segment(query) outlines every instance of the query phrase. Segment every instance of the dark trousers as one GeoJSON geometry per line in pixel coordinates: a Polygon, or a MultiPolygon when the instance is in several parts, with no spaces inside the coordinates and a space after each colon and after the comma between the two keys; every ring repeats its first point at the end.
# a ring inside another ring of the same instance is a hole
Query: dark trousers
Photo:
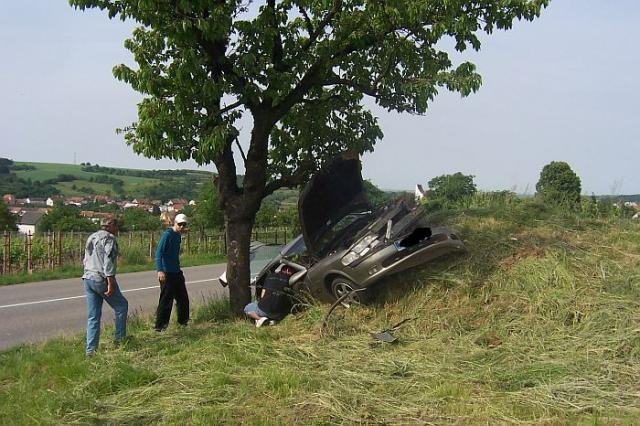
{"type": "Polygon", "coordinates": [[[165,273],[166,277],[165,283],[160,285],[161,290],[156,315],[155,330],[161,330],[167,328],[172,310],[174,299],[176,302],[177,313],[178,317],[177,320],[180,325],[187,325],[189,318],[189,299],[185,283],[185,279],[182,271],[175,273],[165,273]]]}

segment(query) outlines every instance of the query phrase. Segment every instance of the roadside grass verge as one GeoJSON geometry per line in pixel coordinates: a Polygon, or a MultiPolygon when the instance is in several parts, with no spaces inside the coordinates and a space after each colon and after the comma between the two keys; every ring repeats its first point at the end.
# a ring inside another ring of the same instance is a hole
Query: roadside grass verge
{"type": "Polygon", "coordinates": [[[371,306],[334,311],[324,332],[320,328],[328,306],[315,304],[275,326],[256,329],[246,321],[232,318],[225,301],[211,303],[192,312],[194,320],[185,330],[173,325],[164,333],[153,333],[151,319],[134,317],[130,323],[131,339],[116,348],[109,340],[110,329],[103,334],[103,343],[97,357],[84,358],[82,336],[15,348],[0,354],[0,416],[6,424],[40,423],[175,424],[493,424],[636,424],[640,411],[640,228],[630,221],[588,221],[569,215],[528,210],[498,211],[478,209],[440,216],[456,229],[467,245],[468,253],[439,260],[388,280],[371,306]],[[386,344],[372,339],[370,333],[388,328],[404,319],[410,319],[395,332],[398,344],[386,344]]]}
{"type": "MultiPolygon", "coordinates": [[[[30,274],[24,272],[13,274],[0,275],[0,286],[10,285],[23,283],[81,277],[83,270],[81,266],[65,266],[63,267],[50,270],[36,271],[30,274]]],[[[184,267],[206,265],[214,263],[221,263],[226,261],[226,256],[215,254],[187,254],[181,255],[181,266],[184,267]]],[[[156,265],[152,262],[146,261],[143,263],[133,263],[119,262],[118,269],[118,274],[143,271],[154,270],[156,265]]]]}

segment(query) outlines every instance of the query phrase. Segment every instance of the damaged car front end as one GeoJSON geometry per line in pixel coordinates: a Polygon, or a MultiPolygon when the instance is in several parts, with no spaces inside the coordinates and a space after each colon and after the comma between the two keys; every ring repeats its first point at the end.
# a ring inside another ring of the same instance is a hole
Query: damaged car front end
{"type": "Polygon", "coordinates": [[[313,295],[320,297],[329,293],[333,298],[338,299],[348,293],[353,294],[344,302],[366,302],[371,296],[370,288],[376,283],[389,276],[419,265],[446,254],[463,250],[465,244],[446,226],[430,226],[425,220],[425,212],[421,206],[413,206],[403,198],[374,211],[365,195],[361,172],[361,164],[357,156],[343,155],[326,164],[321,170],[314,174],[301,193],[298,208],[302,234],[285,246],[255,277],[255,285],[259,290],[267,274],[274,271],[280,264],[289,264],[299,271],[296,286],[303,287],[313,295]]]}

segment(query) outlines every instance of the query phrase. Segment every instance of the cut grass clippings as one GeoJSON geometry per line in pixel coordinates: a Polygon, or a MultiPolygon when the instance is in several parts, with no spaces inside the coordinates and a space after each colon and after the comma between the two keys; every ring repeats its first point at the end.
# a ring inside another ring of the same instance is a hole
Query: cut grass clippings
{"type": "Polygon", "coordinates": [[[99,354],[88,359],[83,356],[83,337],[15,348],[0,354],[0,416],[5,424],[46,423],[175,424],[635,424],[640,416],[640,271],[638,255],[639,225],[627,221],[587,222],[555,216],[536,221],[525,215],[501,215],[483,211],[469,211],[448,219],[467,244],[468,254],[441,259],[388,280],[372,306],[335,310],[322,334],[320,328],[328,305],[316,304],[273,327],[254,328],[248,321],[233,319],[225,302],[214,302],[193,312],[194,321],[185,329],[173,325],[164,333],[153,333],[151,319],[135,318],[130,323],[130,339],[116,348],[105,331],[99,354]],[[407,318],[411,318],[396,331],[397,344],[385,344],[370,336],[407,318]]]}

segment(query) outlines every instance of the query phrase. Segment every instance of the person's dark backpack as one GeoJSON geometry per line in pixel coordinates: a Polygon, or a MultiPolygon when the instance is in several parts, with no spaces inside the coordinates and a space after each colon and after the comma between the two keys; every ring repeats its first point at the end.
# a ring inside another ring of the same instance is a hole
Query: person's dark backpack
{"type": "Polygon", "coordinates": [[[279,320],[283,319],[286,315],[290,313],[292,307],[291,290],[289,287],[289,275],[281,272],[267,274],[263,286],[265,290],[265,295],[258,301],[258,307],[267,314],[270,319],[279,320]]]}

